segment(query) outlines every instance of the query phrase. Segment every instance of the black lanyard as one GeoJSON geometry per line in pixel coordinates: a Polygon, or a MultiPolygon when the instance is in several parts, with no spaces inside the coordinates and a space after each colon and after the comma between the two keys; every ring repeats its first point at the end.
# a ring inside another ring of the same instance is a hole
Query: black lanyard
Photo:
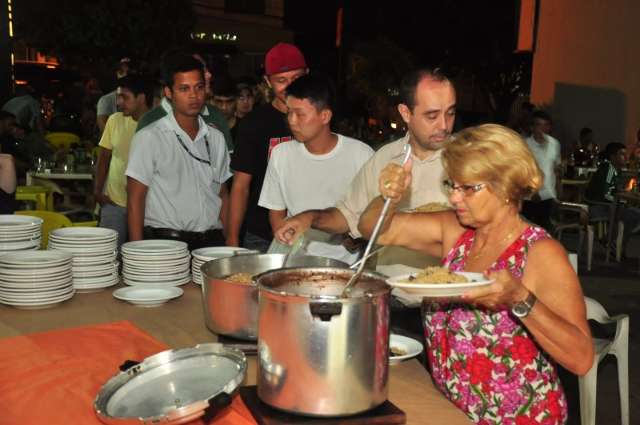
{"type": "MultiPolygon", "coordinates": [[[[177,139],[181,145],[188,154],[190,156],[197,161],[205,164],[211,166],[211,164],[210,160],[203,159],[196,156],[191,152],[185,144],[177,133],[173,133],[175,134],[177,139]]],[[[208,158],[211,158],[210,148],[208,142],[207,138],[205,135],[204,138],[208,158]]]]}

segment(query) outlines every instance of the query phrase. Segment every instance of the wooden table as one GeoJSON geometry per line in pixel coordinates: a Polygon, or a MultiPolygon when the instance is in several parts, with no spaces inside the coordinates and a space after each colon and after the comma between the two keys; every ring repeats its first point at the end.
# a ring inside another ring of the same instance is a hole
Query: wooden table
{"type": "MultiPolygon", "coordinates": [[[[72,299],[55,308],[40,310],[20,310],[0,304],[0,338],[15,336],[56,329],[128,320],[155,338],[173,348],[190,347],[200,343],[217,341],[217,336],[209,331],[204,323],[200,288],[193,284],[184,285],[185,294],[180,298],[156,308],[144,308],[136,307],[113,298],[110,290],[87,294],[78,294],[72,299]]],[[[451,403],[435,388],[429,375],[418,361],[414,359],[390,367],[389,399],[407,413],[407,424],[452,424],[470,424],[468,418],[451,403]]],[[[249,367],[245,384],[254,384],[256,379],[256,365],[254,356],[249,356],[249,367]]]]}
{"type": "Polygon", "coordinates": [[[605,258],[605,262],[609,264],[610,255],[613,242],[613,230],[620,213],[620,207],[629,206],[640,208],[640,192],[618,192],[615,196],[614,206],[611,210],[608,228],[607,246],[605,258]]]}

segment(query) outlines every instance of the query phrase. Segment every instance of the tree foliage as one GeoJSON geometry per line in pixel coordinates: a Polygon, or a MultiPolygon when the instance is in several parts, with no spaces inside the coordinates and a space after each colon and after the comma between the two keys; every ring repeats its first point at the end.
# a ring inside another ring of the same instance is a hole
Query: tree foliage
{"type": "Polygon", "coordinates": [[[16,36],[37,49],[56,56],[69,66],[99,70],[104,67],[111,69],[120,57],[127,56],[143,61],[156,61],[164,50],[169,48],[184,45],[189,42],[189,33],[193,26],[195,18],[189,0],[65,0],[61,1],[41,0],[21,0],[15,3],[16,36]]]}

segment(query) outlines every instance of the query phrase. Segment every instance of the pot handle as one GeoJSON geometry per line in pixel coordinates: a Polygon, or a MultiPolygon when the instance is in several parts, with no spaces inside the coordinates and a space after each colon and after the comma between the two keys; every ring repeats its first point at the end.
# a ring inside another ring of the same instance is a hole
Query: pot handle
{"type": "Polygon", "coordinates": [[[311,315],[314,316],[319,317],[322,322],[330,321],[333,316],[341,315],[342,309],[342,303],[338,302],[311,302],[309,305],[311,315]]]}

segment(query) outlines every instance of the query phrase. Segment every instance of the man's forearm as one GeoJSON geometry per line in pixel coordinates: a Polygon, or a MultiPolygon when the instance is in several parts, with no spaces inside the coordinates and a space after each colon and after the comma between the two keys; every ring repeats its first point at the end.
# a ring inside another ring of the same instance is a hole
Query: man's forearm
{"type": "Polygon", "coordinates": [[[103,148],[100,148],[96,168],[95,180],[94,185],[94,194],[101,194],[103,191],[110,164],[111,156],[111,152],[103,148]]]}
{"type": "Polygon", "coordinates": [[[221,185],[219,196],[220,194],[221,202],[220,219],[222,223],[223,228],[223,232],[226,236],[228,234],[229,220],[229,196],[228,185],[226,182],[221,185]]]}
{"type": "Polygon", "coordinates": [[[127,180],[127,192],[128,196],[127,203],[127,217],[129,237],[130,241],[143,240],[143,231],[146,202],[147,186],[130,177],[127,180]]]}
{"type": "Polygon", "coordinates": [[[128,219],[129,239],[132,241],[139,240],[143,239],[144,208],[144,200],[140,200],[134,199],[129,198],[127,211],[128,219]]]}
{"type": "Polygon", "coordinates": [[[350,230],[346,219],[342,213],[337,208],[333,207],[322,210],[312,210],[313,217],[311,225],[313,228],[330,233],[337,234],[345,233],[350,230]]]}
{"type": "Polygon", "coordinates": [[[228,223],[227,238],[231,241],[236,244],[240,243],[239,238],[240,231],[246,212],[249,194],[248,187],[247,189],[235,187],[235,182],[231,189],[229,208],[229,216],[227,220],[228,223]]]}

